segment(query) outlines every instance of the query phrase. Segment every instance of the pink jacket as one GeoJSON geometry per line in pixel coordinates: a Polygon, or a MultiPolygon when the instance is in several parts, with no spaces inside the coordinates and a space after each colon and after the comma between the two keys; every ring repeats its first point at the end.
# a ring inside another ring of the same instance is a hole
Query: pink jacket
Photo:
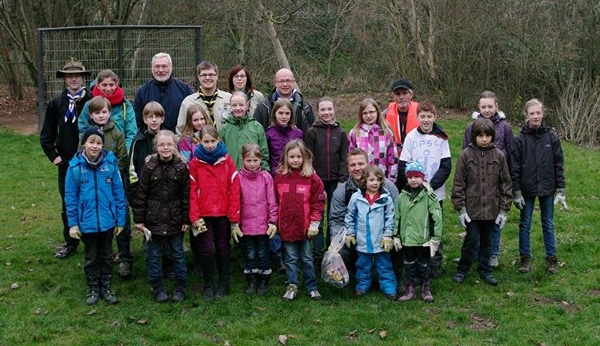
{"type": "Polygon", "coordinates": [[[349,141],[349,151],[357,147],[366,151],[368,156],[368,163],[378,166],[384,173],[386,177],[394,183],[398,172],[398,153],[394,138],[394,134],[390,131],[385,131],[376,124],[370,125],[364,123],[358,128],[358,135],[355,130],[351,130],[348,137],[349,141]]]}
{"type": "Polygon", "coordinates": [[[242,168],[239,172],[241,203],[241,211],[240,226],[243,234],[253,236],[267,234],[268,223],[277,224],[277,204],[274,189],[273,179],[269,173],[261,170],[252,172],[242,168]]]}

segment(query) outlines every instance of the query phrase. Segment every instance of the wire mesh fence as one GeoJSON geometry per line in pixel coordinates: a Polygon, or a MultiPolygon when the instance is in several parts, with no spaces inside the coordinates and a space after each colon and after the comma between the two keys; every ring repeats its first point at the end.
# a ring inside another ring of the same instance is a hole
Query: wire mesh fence
{"type": "Polygon", "coordinates": [[[90,82],[94,79],[98,72],[104,69],[111,69],[118,75],[126,96],[133,100],[136,89],[152,77],[150,66],[151,59],[156,53],[165,52],[171,55],[173,63],[173,76],[187,82],[192,86],[196,85],[195,67],[201,60],[202,35],[201,26],[91,26],[87,27],[39,28],[37,34],[38,54],[37,58],[38,70],[38,124],[42,123],[47,103],[64,89],[63,80],[56,78],[56,71],[62,69],[65,63],[72,56],[81,61],[91,73],[90,82]]]}

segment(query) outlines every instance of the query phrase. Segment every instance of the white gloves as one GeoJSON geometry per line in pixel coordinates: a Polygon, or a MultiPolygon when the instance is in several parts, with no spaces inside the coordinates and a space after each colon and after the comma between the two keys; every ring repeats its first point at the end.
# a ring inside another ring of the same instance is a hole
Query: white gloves
{"type": "Polygon", "coordinates": [[[391,250],[394,246],[394,239],[393,241],[392,237],[383,237],[380,243],[380,247],[382,247],[383,248],[385,252],[390,252],[391,250]]]}
{"type": "Polygon", "coordinates": [[[399,237],[394,237],[393,240],[393,245],[394,249],[398,252],[402,249],[401,241],[399,237]]]}
{"type": "Polygon", "coordinates": [[[466,208],[463,207],[459,212],[459,220],[462,227],[466,228],[468,223],[472,222],[469,216],[466,211],[466,208]]]}
{"type": "Polygon", "coordinates": [[[197,220],[193,223],[193,225],[192,232],[194,236],[196,236],[201,233],[203,233],[207,231],[207,226],[206,228],[205,221],[201,218],[197,220]]]}
{"type": "Polygon", "coordinates": [[[501,229],[505,226],[507,220],[507,216],[506,211],[502,210],[500,210],[498,215],[496,219],[495,220],[495,224],[499,226],[500,230],[501,229]]]}
{"type": "Polygon", "coordinates": [[[124,227],[120,226],[116,226],[118,227],[115,227],[114,231],[114,235],[115,237],[119,236],[119,235],[124,229],[124,227]]]}
{"type": "Polygon", "coordinates": [[[269,239],[272,239],[275,235],[277,231],[277,229],[276,225],[273,224],[269,224],[268,227],[267,234],[269,237],[269,239]]]}
{"type": "Polygon", "coordinates": [[[239,243],[239,239],[243,237],[243,233],[240,228],[238,223],[231,223],[231,225],[232,239],[237,243],[239,243]]]}
{"type": "Polygon", "coordinates": [[[69,233],[70,237],[77,239],[80,239],[82,235],[81,231],[80,230],[79,226],[72,226],[71,228],[70,226],[69,233]]]}
{"type": "Polygon", "coordinates": [[[319,231],[318,227],[319,227],[320,222],[316,221],[311,221],[310,225],[308,229],[308,233],[307,234],[308,238],[311,238],[317,235],[319,231]]]}
{"type": "Polygon", "coordinates": [[[568,210],[568,207],[566,203],[566,198],[564,189],[558,189],[554,200],[554,205],[561,203],[561,204],[565,210],[568,210]]]}
{"type": "Polygon", "coordinates": [[[430,249],[430,257],[433,258],[439,247],[440,243],[440,241],[435,241],[437,240],[430,239],[430,240],[422,245],[424,247],[429,247],[430,249]]]}
{"type": "Polygon", "coordinates": [[[525,201],[522,195],[521,191],[515,191],[514,198],[514,205],[515,205],[517,209],[522,210],[525,206],[525,201]]]}
{"type": "Polygon", "coordinates": [[[351,245],[356,245],[356,237],[353,235],[346,235],[345,238],[345,244],[347,248],[351,248],[353,246],[351,245]]]}

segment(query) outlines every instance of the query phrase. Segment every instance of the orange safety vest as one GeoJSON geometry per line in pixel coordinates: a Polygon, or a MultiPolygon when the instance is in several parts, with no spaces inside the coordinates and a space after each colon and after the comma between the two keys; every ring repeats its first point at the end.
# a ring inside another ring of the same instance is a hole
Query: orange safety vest
{"type": "MultiPolygon", "coordinates": [[[[390,126],[395,137],[397,146],[401,149],[402,143],[402,139],[401,135],[400,128],[399,116],[396,102],[391,102],[388,106],[386,113],[386,120],[390,126]]],[[[417,118],[417,111],[418,103],[411,101],[409,105],[406,124],[405,129],[405,135],[420,125],[417,118]]]]}

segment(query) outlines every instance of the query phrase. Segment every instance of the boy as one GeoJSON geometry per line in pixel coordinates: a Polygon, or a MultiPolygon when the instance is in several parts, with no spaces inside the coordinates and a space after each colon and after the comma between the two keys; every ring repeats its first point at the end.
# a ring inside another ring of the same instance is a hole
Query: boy
{"type": "MultiPolygon", "coordinates": [[[[417,118],[419,126],[407,134],[399,160],[399,171],[397,185],[399,191],[405,186],[407,181],[404,173],[407,162],[418,161],[425,167],[425,180],[434,191],[441,206],[445,197],[445,183],[450,174],[452,165],[448,141],[448,136],[440,126],[436,124],[437,114],[435,106],[430,101],[426,101],[419,104],[417,110],[417,118]]],[[[438,279],[442,273],[443,243],[440,243],[439,247],[435,255],[431,258],[430,263],[431,276],[438,279]]],[[[433,234],[433,229],[431,229],[429,234],[433,234]]]]}
{"type": "Polygon", "coordinates": [[[488,264],[492,251],[492,243],[491,236],[495,223],[501,230],[506,222],[508,210],[512,201],[512,186],[507,161],[502,151],[496,148],[494,144],[495,130],[492,121],[481,117],[472,124],[471,143],[462,151],[457,164],[452,190],[452,203],[458,212],[461,225],[466,228],[467,235],[465,236],[461,251],[461,257],[453,280],[458,283],[462,283],[467,276],[474,258],[478,258],[479,263],[478,270],[481,278],[488,284],[493,286],[497,285],[497,281],[492,274],[492,267],[488,264]],[[479,251],[477,257],[475,251],[479,243],[479,251]]]}
{"type": "Polygon", "coordinates": [[[84,86],[84,77],[91,74],[78,59],[72,58],[65,64],[63,69],[56,72],[57,78],[62,78],[66,86],[61,95],[55,98],[49,103],[40,135],[40,143],[45,154],[48,158],[58,169],[58,183],[62,206],[63,235],[65,242],[64,246],[55,254],[55,258],[66,258],[76,250],[79,244],[79,239],[70,238],[66,215],[66,209],[64,201],[65,191],[65,180],[68,164],[77,151],[79,139],[78,132],[78,117],[85,103],[90,99],[91,95],[84,86]]]}

